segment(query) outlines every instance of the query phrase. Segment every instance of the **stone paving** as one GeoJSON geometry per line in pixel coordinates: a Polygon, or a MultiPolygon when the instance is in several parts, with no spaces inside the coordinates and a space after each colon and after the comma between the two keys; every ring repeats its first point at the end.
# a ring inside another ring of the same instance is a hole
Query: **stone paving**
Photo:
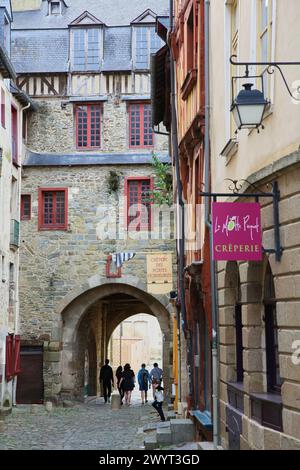
{"type": "Polygon", "coordinates": [[[0,450],[104,450],[143,449],[143,443],[144,439],[143,426],[148,423],[158,422],[159,418],[149,403],[143,406],[136,399],[130,407],[124,405],[120,410],[112,411],[110,405],[102,403],[102,399],[83,404],[78,404],[72,408],[57,407],[48,413],[43,405],[31,407],[30,405],[20,405],[14,408],[12,414],[5,419],[4,429],[0,433],[0,450]]]}

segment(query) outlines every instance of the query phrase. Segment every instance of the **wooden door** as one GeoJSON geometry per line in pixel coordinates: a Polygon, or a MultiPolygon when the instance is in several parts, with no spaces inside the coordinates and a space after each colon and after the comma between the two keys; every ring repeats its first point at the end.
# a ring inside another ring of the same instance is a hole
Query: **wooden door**
{"type": "Polygon", "coordinates": [[[17,394],[16,399],[17,403],[22,404],[43,403],[44,394],[43,373],[43,347],[23,346],[20,352],[21,371],[17,381],[17,394]]]}

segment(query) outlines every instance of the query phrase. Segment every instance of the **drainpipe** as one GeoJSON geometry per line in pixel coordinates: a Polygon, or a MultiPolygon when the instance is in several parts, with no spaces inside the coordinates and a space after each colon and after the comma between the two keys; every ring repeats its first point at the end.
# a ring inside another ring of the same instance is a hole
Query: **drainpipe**
{"type": "MultiPolygon", "coordinates": [[[[184,212],[184,202],[182,196],[182,184],[180,176],[180,170],[178,144],[177,121],[176,98],[175,67],[170,41],[169,39],[170,63],[171,93],[171,114],[172,120],[171,129],[172,127],[171,137],[177,184],[177,197],[179,208],[179,222],[177,226],[179,240],[177,249],[179,257],[179,278],[180,300],[180,311],[177,307],[177,328],[178,350],[178,400],[181,401],[181,341],[180,337],[181,331],[181,316],[182,318],[182,325],[185,330],[186,324],[186,314],[184,288],[184,271],[185,263],[184,259],[185,247],[184,212]]],[[[173,18],[174,4],[173,0],[170,0],[170,34],[173,30],[173,18]]]]}
{"type": "MultiPolygon", "coordinates": [[[[211,282],[212,304],[212,372],[213,378],[212,389],[213,411],[213,439],[214,447],[216,450],[220,443],[219,430],[219,372],[218,349],[218,308],[217,291],[216,268],[213,258],[212,231],[212,226],[210,218],[210,198],[205,197],[205,223],[209,230],[210,246],[210,260],[211,282]]],[[[209,34],[210,30],[209,26],[210,16],[210,0],[205,0],[205,152],[204,156],[205,166],[205,191],[208,192],[211,186],[210,183],[210,55],[209,34]]]]}

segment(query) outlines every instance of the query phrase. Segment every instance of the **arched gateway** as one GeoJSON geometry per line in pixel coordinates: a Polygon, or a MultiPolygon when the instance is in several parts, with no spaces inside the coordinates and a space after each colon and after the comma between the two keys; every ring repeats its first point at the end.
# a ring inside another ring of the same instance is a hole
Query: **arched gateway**
{"type": "MultiPolygon", "coordinates": [[[[61,397],[82,398],[84,394],[85,370],[85,364],[88,359],[89,366],[88,380],[89,384],[89,395],[95,395],[99,392],[98,375],[98,364],[103,362],[107,354],[107,349],[110,336],[119,323],[134,314],[145,313],[155,316],[160,324],[163,336],[163,347],[164,381],[166,391],[170,394],[171,389],[172,353],[172,323],[171,319],[173,308],[167,295],[151,295],[146,290],[146,285],[134,276],[125,276],[120,279],[107,279],[95,276],[88,280],[84,285],[78,286],[60,302],[57,311],[60,317],[61,350],[60,359],[60,366],[48,363],[45,370],[53,370],[53,381],[56,385],[55,389],[61,397]]],[[[54,395],[52,386],[45,395],[54,395]]],[[[47,355],[50,360],[51,355],[47,355]]]]}

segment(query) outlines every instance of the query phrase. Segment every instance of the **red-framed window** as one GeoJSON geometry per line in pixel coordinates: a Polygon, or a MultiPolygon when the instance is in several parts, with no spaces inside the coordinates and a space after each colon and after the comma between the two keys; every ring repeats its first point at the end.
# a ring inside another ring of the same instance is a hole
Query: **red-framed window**
{"type": "Polygon", "coordinates": [[[126,228],[130,231],[147,231],[151,230],[152,224],[152,217],[151,198],[150,191],[153,190],[153,178],[137,177],[126,178],[125,185],[126,216],[126,228]]]}
{"type": "Polygon", "coordinates": [[[68,226],[68,188],[39,188],[39,209],[38,222],[39,230],[66,230],[68,226]]]}
{"type": "Polygon", "coordinates": [[[1,125],[4,129],[6,126],[6,107],[5,98],[6,100],[5,92],[3,88],[1,88],[1,125]]]}
{"type": "Polygon", "coordinates": [[[31,218],[31,195],[21,195],[21,220],[30,220],[31,218]]]}
{"type": "Polygon", "coordinates": [[[146,148],[153,147],[153,139],[154,141],[152,126],[151,128],[152,115],[151,104],[142,103],[129,104],[129,126],[130,134],[129,139],[130,147],[135,148],[146,148]]]}
{"type": "Polygon", "coordinates": [[[117,268],[116,269],[113,273],[111,270],[112,260],[112,256],[110,255],[107,256],[106,269],[106,277],[109,278],[121,278],[122,276],[122,269],[121,267],[117,268]]]}
{"type": "Polygon", "coordinates": [[[97,104],[85,104],[83,105],[76,105],[75,111],[76,117],[76,144],[78,149],[87,149],[100,148],[101,144],[101,111],[102,113],[101,105],[97,104]]]}

